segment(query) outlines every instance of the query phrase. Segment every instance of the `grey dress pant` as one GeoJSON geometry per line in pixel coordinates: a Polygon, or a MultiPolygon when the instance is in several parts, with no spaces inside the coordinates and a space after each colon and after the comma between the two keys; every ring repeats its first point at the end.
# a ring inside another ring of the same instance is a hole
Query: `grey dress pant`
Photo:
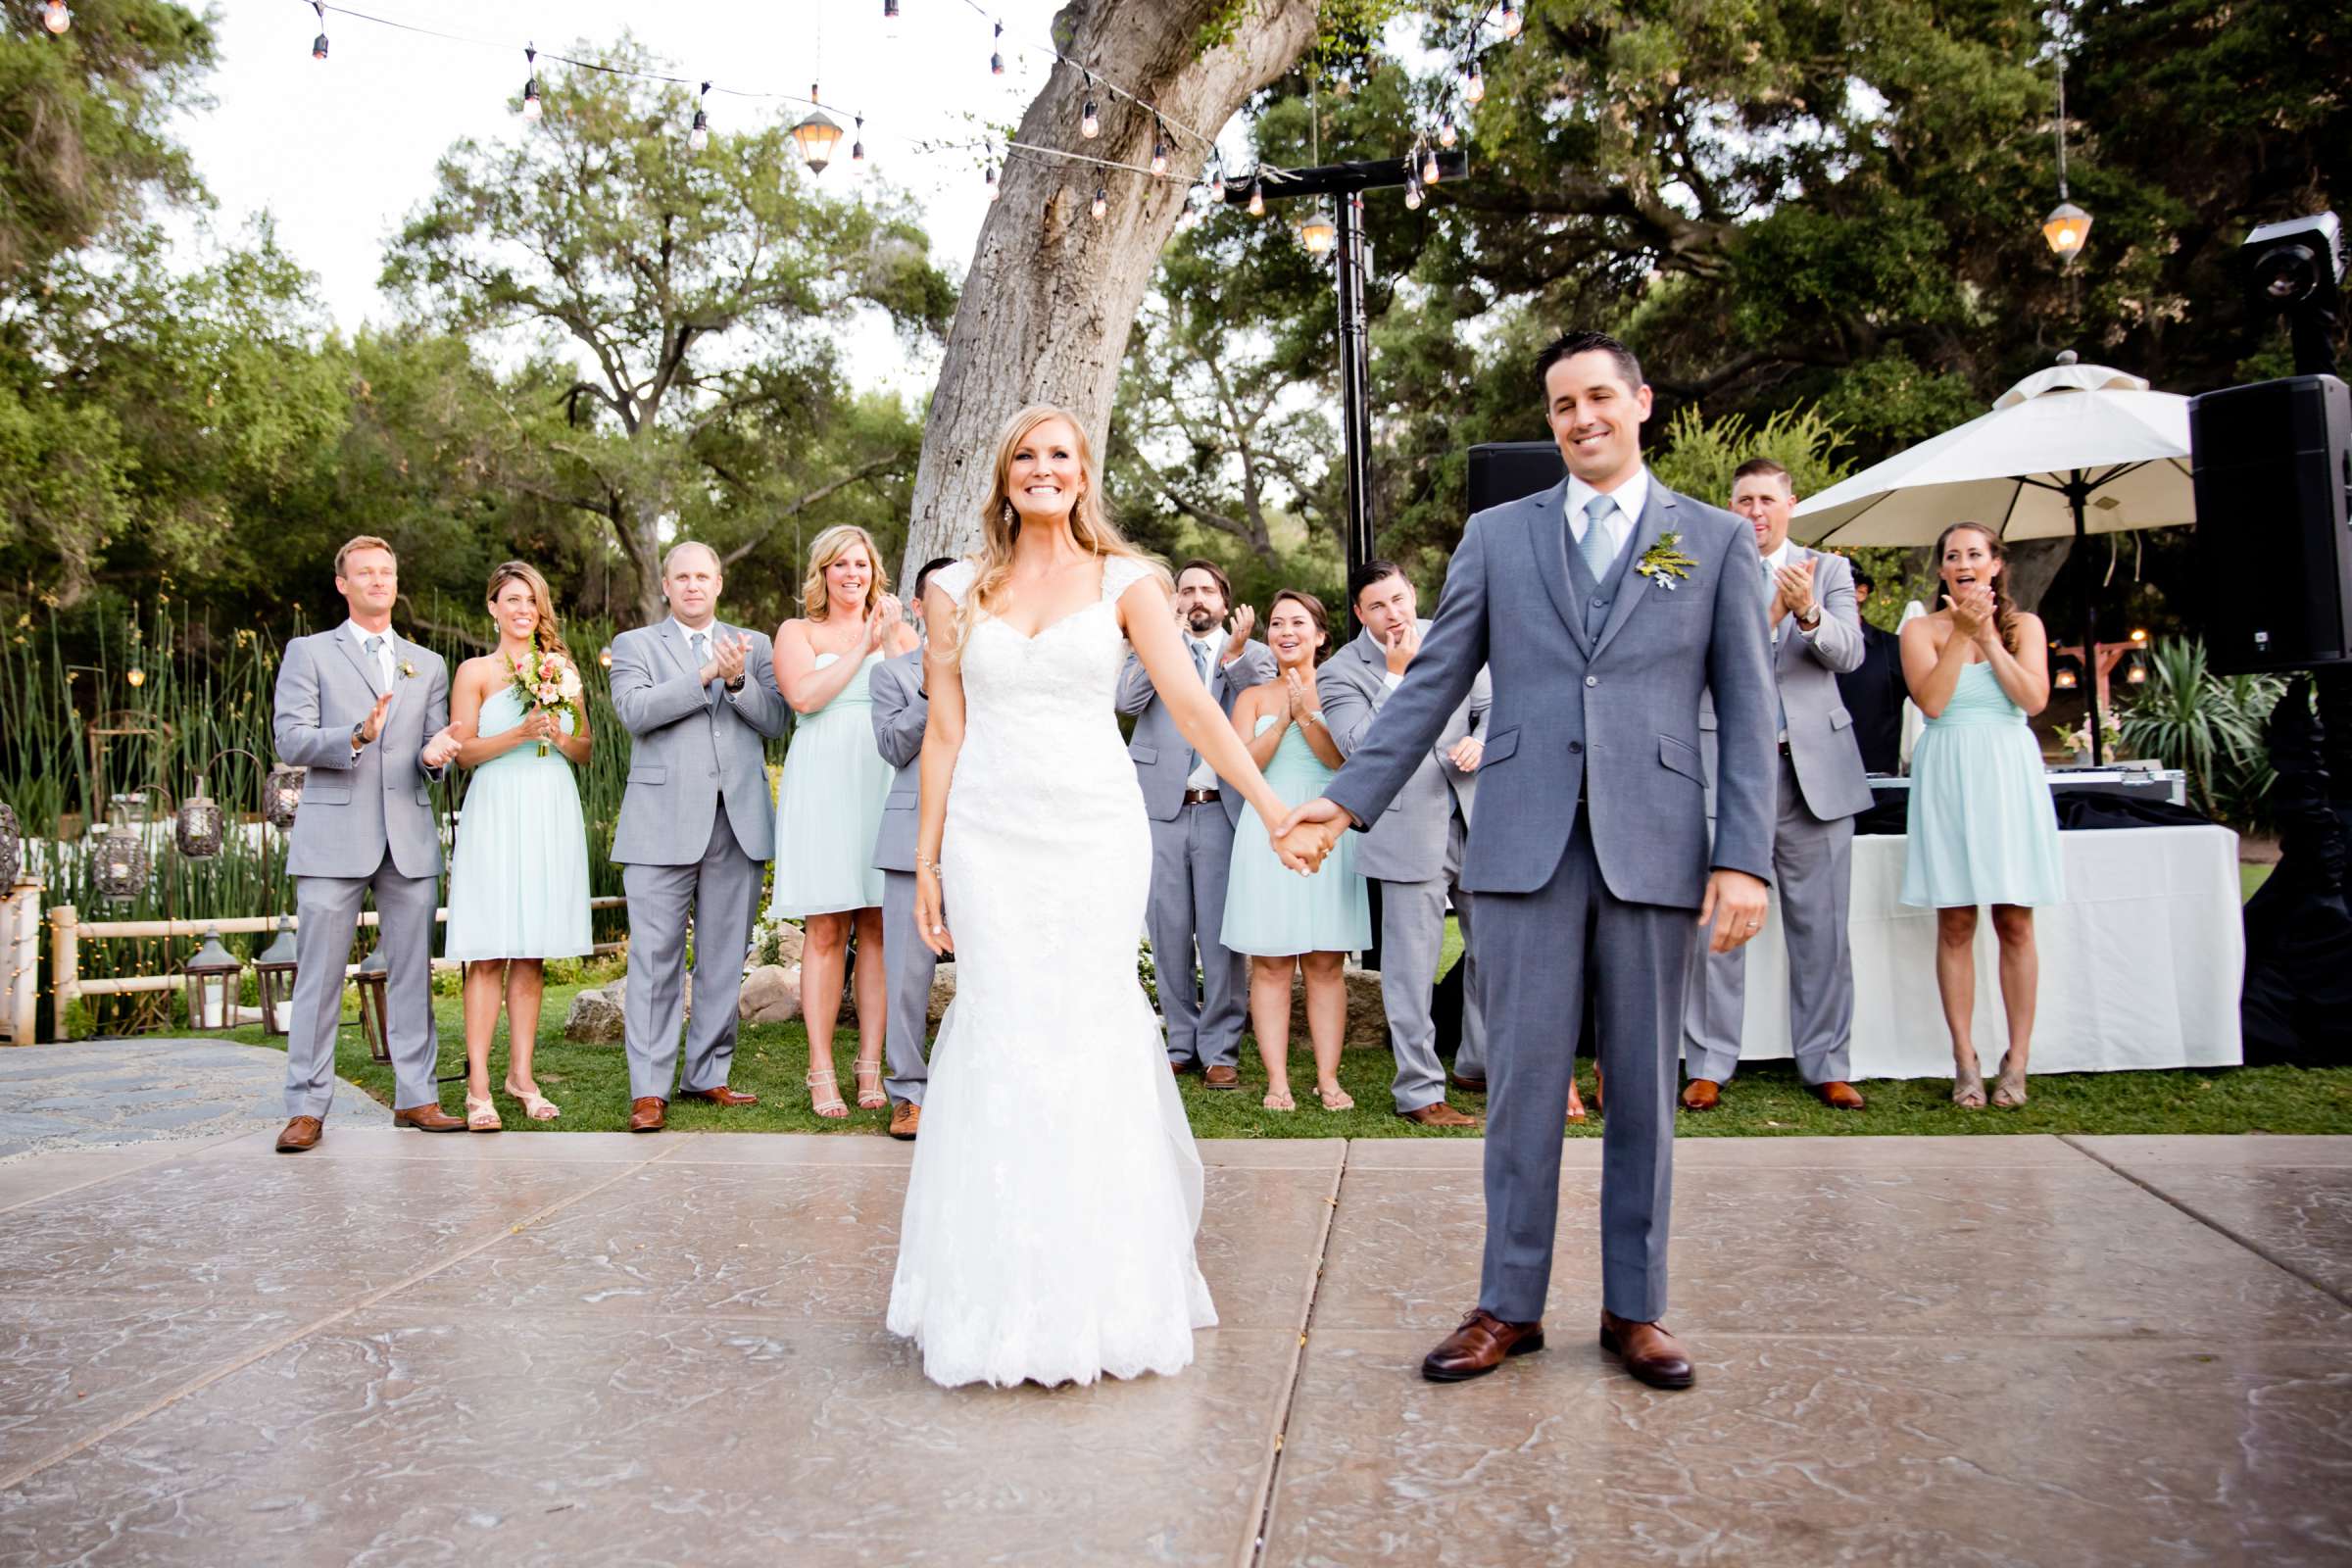
{"type": "Polygon", "coordinates": [[[1451,816],[1445,861],[1439,878],[1418,882],[1381,881],[1381,987],[1396,1067],[1392,1093],[1396,1110],[1403,1114],[1444,1100],[1447,1077],[1437,1053],[1432,999],[1443,949],[1448,894],[1464,940],[1461,961],[1465,966],[1461,1034],[1454,1065],[1455,1074],[1476,1080],[1487,1073],[1487,1036],[1482,994],[1483,971],[1473,934],[1474,898],[1456,887],[1468,829],[1458,808],[1451,816]]]}
{"type": "Polygon", "coordinates": [[[1184,1063],[1197,1058],[1201,1068],[1236,1064],[1249,1001],[1249,957],[1225,949],[1221,940],[1235,831],[1221,802],[1182,805],[1172,821],[1152,820],[1152,872],[1146,925],[1154,957],[1157,989],[1170,1061],[1184,1063]],[[1200,979],[1197,989],[1193,970],[1197,944],[1200,979]]]}
{"type": "Polygon", "coordinates": [[[430,956],[439,878],[402,876],[388,852],[376,870],[368,878],[297,877],[297,967],[289,1020],[285,1103],[288,1116],[326,1116],[336,1080],[335,1058],[347,963],[364,896],[372,889],[379,917],[378,945],[386,958],[387,1042],[395,1072],[395,1109],[410,1109],[438,1102],[437,1039],[430,1000],[430,956]]]}
{"type": "Polygon", "coordinates": [[[707,848],[699,860],[684,864],[626,864],[623,875],[631,921],[624,1021],[632,1099],[670,1099],[678,1065],[689,918],[695,935],[694,1008],[686,1022],[684,1089],[700,1091],[725,1086],[737,1038],[740,991],[760,881],[760,862],[739,847],[721,798],[717,801],[707,848]]]}
{"type": "MultiPolygon", "coordinates": [[[[1803,1083],[1845,1082],[1849,1077],[1854,993],[1849,926],[1854,827],[1852,816],[1824,821],[1807,811],[1789,758],[1780,758],[1774,873],[1788,955],[1791,1050],[1803,1083]]],[[[1690,1078],[1729,1083],[1737,1069],[1741,1049],[1746,948],[1718,956],[1695,944],[1684,1028],[1686,1068],[1690,1078]]]]}
{"type": "Polygon", "coordinates": [[[921,1105],[927,1084],[927,1045],[929,1001],[939,958],[921,939],[915,923],[915,873],[885,869],[883,915],[888,1003],[886,1042],[886,1090],[891,1099],[921,1105]]]}
{"type": "Polygon", "coordinates": [[[1548,1293],[1558,1204],[1563,1124],[1587,992],[1595,993],[1599,1064],[1608,1086],[1600,1200],[1603,1307],[1628,1321],[1655,1321],[1665,1313],[1677,1064],[1684,985],[1696,924],[1693,909],[1620,902],[1602,879],[1582,808],[1552,880],[1536,893],[1479,895],[1480,940],[1493,990],[1488,999],[1490,1095],[1485,1147],[1486,1242],[1479,1305],[1509,1323],[1541,1320],[1548,1293]]]}

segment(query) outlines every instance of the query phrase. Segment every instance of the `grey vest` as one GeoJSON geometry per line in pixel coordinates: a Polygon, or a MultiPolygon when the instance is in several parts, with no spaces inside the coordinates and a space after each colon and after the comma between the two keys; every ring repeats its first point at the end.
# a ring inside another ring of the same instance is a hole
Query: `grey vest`
{"type": "Polygon", "coordinates": [[[1596,584],[1589,566],[1566,518],[1562,516],[1560,520],[1570,580],[1579,599],[1584,603],[1588,636],[1597,642],[1630,567],[1637,527],[1629,527],[1606,575],[1596,584]]]}

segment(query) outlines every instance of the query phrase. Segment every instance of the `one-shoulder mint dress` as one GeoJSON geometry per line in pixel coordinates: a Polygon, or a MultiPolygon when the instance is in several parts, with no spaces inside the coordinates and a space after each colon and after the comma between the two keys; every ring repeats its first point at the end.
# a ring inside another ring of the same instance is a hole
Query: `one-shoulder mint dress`
{"type": "MultiPolygon", "coordinates": [[[[448,886],[445,956],[457,960],[579,956],[592,953],[587,837],[572,763],[552,742],[545,758],[527,741],[472,769],[461,806],[448,886]]],[[[484,701],[477,723],[477,734],[487,739],[519,725],[525,717],[520,697],[510,687],[501,687],[484,701]]],[[[567,734],[573,727],[567,713],[559,720],[567,734]]]]}
{"type": "MultiPolygon", "coordinates": [[[[1254,808],[1245,806],[1235,832],[1221,938],[1226,950],[1269,958],[1320,952],[1359,953],[1371,945],[1368,895],[1363,877],[1353,869],[1352,834],[1346,835],[1316,873],[1303,877],[1283,865],[1254,808]]],[[[1296,806],[1319,796],[1334,776],[1295,726],[1283,738],[1264,771],[1269,785],[1286,804],[1296,806]]],[[[1256,732],[1261,735],[1281,719],[1268,713],[1257,718],[1256,732]]]]}
{"type": "MultiPolygon", "coordinates": [[[[847,686],[820,710],[798,719],[783,767],[776,812],[773,891],[767,914],[797,918],[882,906],[884,874],[873,865],[875,845],[895,771],[880,754],[872,729],[869,680],[873,667],[887,656],[878,650],[866,656],[847,686]]],[[[818,653],[812,667],[824,669],[841,656],[818,653]]]]}
{"type": "Polygon", "coordinates": [[[1947,907],[2004,905],[2036,907],[2064,900],[2061,850],[2052,794],[2025,713],[2002,690],[1988,663],[1966,664],[1942,714],[1928,721],[1914,751],[1908,806],[1906,858],[1900,901],[1905,905],[1947,907]]]}

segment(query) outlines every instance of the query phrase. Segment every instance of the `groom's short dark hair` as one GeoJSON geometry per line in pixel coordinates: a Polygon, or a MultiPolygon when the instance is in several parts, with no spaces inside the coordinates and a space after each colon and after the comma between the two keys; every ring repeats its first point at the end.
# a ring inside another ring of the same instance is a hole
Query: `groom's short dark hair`
{"type": "Polygon", "coordinates": [[[1535,364],[1540,392],[1544,390],[1548,371],[1555,364],[1588,352],[1599,351],[1608,355],[1629,390],[1639,390],[1644,383],[1640,364],[1633,352],[1617,339],[1605,333],[1579,330],[1563,334],[1543,350],[1535,364]]]}

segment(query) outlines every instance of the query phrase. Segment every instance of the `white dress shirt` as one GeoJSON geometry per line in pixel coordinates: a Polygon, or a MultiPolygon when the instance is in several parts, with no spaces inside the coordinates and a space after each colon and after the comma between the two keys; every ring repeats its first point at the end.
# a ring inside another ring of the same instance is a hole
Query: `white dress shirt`
{"type": "Polygon", "coordinates": [[[355,620],[347,618],[342,629],[352,640],[364,659],[368,658],[367,643],[371,636],[382,639],[374,656],[379,693],[396,693],[398,688],[397,667],[394,646],[398,638],[387,628],[383,633],[372,633],[360,626],[355,620]]]}
{"type": "MultiPolygon", "coordinates": [[[[1194,637],[1188,630],[1185,634],[1189,654],[1197,672],[1202,668],[1200,651],[1205,651],[1207,675],[1203,681],[1213,689],[1213,678],[1222,662],[1219,655],[1228,639],[1227,634],[1218,632],[1205,639],[1194,637]]],[[[1187,790],[1214,790],[1220,788],[1220,780],[1213,766],[1205,760],[1197,760],[1197,765],[1187,779],[1187,790]]]]}
{"type": "MultiPolygon", "coordinates": [[[[1633,475],[1609,493],[1617,503],[1617,510],[1608,519],[1611,536],[1612,554],[1623,549],[1627,540],[1639,523],[1646,505],[1650,482],[1645,466],[1638,466],[1633,475]]],[[[1602,493],[1571,474],[1563,506],[1571,538],[1581,549],[1591,520],[1587,509],[1594,498],[1602,493]]]]}

